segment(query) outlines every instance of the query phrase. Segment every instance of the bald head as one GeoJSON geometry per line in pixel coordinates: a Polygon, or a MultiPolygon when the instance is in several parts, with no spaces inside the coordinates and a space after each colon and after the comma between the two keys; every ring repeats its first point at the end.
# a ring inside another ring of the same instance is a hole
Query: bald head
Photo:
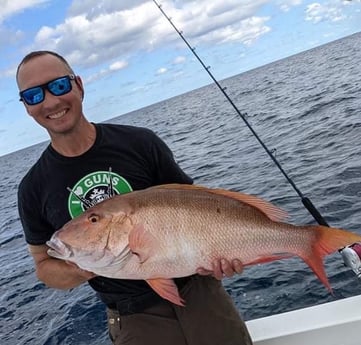
{"type": "Polygon", "coordinates": [[[17,84],[19,85],[19,73],[21,68],[30,61],[38,57],[44,56],[46,55],[50,55],[58,59],[64,66],[69,74],[75,74],[73,70],[70,66],[66,59],[57,53],[52,51],[49,51],[43,50],[41,51],[34,51],[26,55],[19,64],[17,68],[16,77],[17,84]]]}

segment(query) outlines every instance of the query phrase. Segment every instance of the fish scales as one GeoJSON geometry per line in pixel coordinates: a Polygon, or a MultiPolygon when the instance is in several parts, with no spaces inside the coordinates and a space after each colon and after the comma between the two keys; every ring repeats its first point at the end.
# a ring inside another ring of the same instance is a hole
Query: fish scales
{"type": "MultiPolygon", "coordinates": [[[[292,225],[273,222],[258,210],[244,203],[221,196],[215,196],[208,193],[200,193],[196,190],[185,193],[181,190],[171,194],[166,190],[156,190],[150,190],[139,199],[136,194],[130,194],[126,196],[133,210],[132,220],[136,224],[144,224],[145,228],[157,238],[162,245],[158,246],[160,251],[156,257],[143,265],[143,269],[147,271],[156,269],[154,265],[158,257],[161,261],[163,257],[173,258],[174,262],[168,261],[168,267],[176,277],[192,274],[188,269],[175,271],[174,267],[169,266],[171,263],[180,267],[190,267],[189,264],[210,268],[211,261],[220,257],[231,258],[239,258],[246,264],[259,255],[264,255],[288,251],[296,248],[301,238],[301,242],[307,234],[293,231],[292,225]],[[152,264],[152,269],[147,265],[152,264]],[[260,242],[264,246],[259,246],[260,242]]],[[[312,237],[312,232],[307,235],[312,237]]],[[[167,273],[163,271],[163,276],[167,273]]]]}

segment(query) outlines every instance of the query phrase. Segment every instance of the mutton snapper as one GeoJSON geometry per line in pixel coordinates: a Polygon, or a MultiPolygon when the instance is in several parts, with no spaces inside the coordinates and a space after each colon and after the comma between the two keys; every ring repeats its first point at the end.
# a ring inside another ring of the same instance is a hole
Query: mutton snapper
{"type": "Polygon", "coordinates": [[[183,305],[183,301],[172,278],[193,275],[200,266],[210,270],[212,261],[219,258],[240,259],[245,266],[291,257],[296,255],[303,259],[327,288],[332,291],[325,272],[322,259],[326,255],[354,242],[361,241],[361,236],[343,230],[321,226],[296,226],[282,222],[286,213],[268,202],[254,196],[220,189],[211,189],[198,186],[173,184],[158,186],[113,197],[90,208],[55,232],[47,244],[50,248],[47,253],[53,257],[76,263],[81,268],[102,276],[123,279],[144,279],[162,297],[178,305],[183,305]]]}

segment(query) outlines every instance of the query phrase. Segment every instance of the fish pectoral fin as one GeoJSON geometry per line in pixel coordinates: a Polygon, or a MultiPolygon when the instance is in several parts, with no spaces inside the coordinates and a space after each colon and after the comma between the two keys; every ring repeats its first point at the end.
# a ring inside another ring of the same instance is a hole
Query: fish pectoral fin
{"type": "Polygon", "coordinates": [[[160,279],[149,279],[145,281],[150,285],[152,289],[156,292],[163,298],[177,305],[181,306],[185,306],[185,301],[180,297],[178,289],[173,279],[164,279],[158,278],[160,279]]]}
{"type": "Polygon", "coordinates": [[[140,263],[144,263],[153,253],[155,253],[158,246],[158,242],[156,238],[148,231],[145,228],[142,224],[136,224],[129,234],[129,247],[133,253],[139,257],[140,263]]]}

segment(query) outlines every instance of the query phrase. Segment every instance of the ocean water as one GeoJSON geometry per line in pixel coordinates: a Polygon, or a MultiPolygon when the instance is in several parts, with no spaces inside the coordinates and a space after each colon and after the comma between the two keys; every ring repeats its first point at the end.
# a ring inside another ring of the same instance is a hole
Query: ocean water
{"type": "MultiPolygon", "coordinates": [[[[361,33],[328,44],[221,81],[231,98],[241,111],[247,111],[247,119],[304,195],[309,197],[330,225],[361,233],[361,66],[361,33]]],[[[311,224],[315,222],[302,204],[298,196],[214,84],[207,86],[113,119],[109,122],[149,127],[161,136],[171,148],[183,169],[194,178],[196,183],[251,193],[271,201],[290,213],[289,221],[295,224],[311,224]]],[[[108,345],[104,306],[97,301],[92,290],[86,285],[65,292],[47,288],[36,279],[32,260],[28,254],[16,208],[16,191],[21,178],[36,160],[47,143],[37,145],[0,157],[1,176],[0,185],[0,334],[1,344],[11,345],[34,344],[108,345]]],[[[296,258],[250,267],[241,275],[225,280],[224,284],[244,318],[248,320],[361,294],[361,283],[349,269],[345,267],[339,254],[335,253],[325,258],[325,267],[335,295],[330,294],[301,260],[296,258]]]]}

